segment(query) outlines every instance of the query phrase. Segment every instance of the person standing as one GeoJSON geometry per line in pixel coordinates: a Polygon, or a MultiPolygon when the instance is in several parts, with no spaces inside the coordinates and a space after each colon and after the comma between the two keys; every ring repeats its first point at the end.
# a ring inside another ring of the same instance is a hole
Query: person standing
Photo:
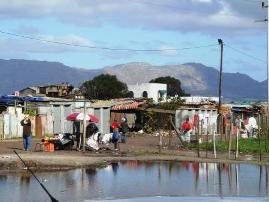
{"type": "Polygon", "coordinates": [[[258,127],[257,124],[256,119],[255,119],[253,114],[250,115],[252,116],[250,116],[248,121],[249,133],[249,137],[257,138],[256,137],[255,130],[259,128],[258,127]]]}
{"type": "Polygon", "coordinates": [[[112,133],[115,129],[119,129],[120,125],[121,124],[117,121],[116,117],[111,125],[112,133]]]}
{"type": "Polygon", "coordinates": [[[121,133],[122,131],[121,140],[122,143],[126,143],[127,139],[126,133],[128,132],[129,128],[127,122],[125,118],[122,118],[121,125],[121,133]]]}
{"type": "Polygon", "coordinates": [[[80,141],[81,137],[80,128],[80,122],[78,121],[74,121],[73,124],[73,134],[75,135],[76,141],[76,150],[80,150],[80,141]]]}
{"type": "Polygon", "coordinates": [[[182,131],[183,131],[183,135],[182,136],[184,139],[184,141],[190,142],[190,136],[191,124],[189,122],[189,118],[187,117],[183,123],[181,127],[182,131]]]}
{"type": "Polygon", "coordinates": [[[118,146],[119,136],[119,128],[115,128],[113,131],[112,138],[112,143],[114,143],[114,150],[118,150],[118,146]]]}
{"type": "Polygon", "coordinates": [[[25,114],[24,118],[21,122],[21,124],[23,127],[23,142],[24,150],[26,151],[30,151],[31,147],[31,122],[29,116],[29,114],[25,114]]]}

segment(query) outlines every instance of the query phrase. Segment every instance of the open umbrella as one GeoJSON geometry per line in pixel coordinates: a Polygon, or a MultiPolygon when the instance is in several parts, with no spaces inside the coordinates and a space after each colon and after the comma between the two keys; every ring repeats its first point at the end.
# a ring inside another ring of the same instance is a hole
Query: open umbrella
{"type": "MultiPolygon", "coordinates": [[[[73,112],[75,113],[70,113],[72,114],[68,115],[66,119],[70,121],[83,121],[84,119],[84,113],[80,112],[73,112]]],[[[93,123],[98,123],[99,121],[99,119],[94,115],[90,114],[86,114],[86,121],[95,122],[93,123]]]]}

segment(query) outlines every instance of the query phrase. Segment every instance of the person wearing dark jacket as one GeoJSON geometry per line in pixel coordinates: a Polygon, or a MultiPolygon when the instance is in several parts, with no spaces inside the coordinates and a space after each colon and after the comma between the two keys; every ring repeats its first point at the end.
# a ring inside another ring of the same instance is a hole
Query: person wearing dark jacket
{"type": "Polygon", "coordinates": [[[126,143],[127,139],[126,133],[130,130],[129,129],[128,124],[125,118],[122,118],[121,125],[120,124],[122,134],[121,137],[121,141],[122,143],[126,143]]]}
{"type": "Polygon", "coordinates": [[[23,127],[23,143],[24,149],[25,151],[29,151],[31,148],[31,122],[28,114],[27,113],[24,117],[24,119],[20,122],[23,127]]]}

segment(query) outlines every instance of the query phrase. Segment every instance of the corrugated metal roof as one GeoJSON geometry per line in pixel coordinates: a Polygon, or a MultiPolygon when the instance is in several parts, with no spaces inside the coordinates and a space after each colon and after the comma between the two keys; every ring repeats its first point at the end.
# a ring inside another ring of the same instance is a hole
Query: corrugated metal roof
{"type": "Polygon", "coordinates": [[[125,103],[116,105],[112,107],[112,110],[124,110],[133,109],[137,109],[137,108],[145,103],[144,101],[138,102],[135,101],[131,103],[125,103]]]}
{"type": "Polygon", "coordinates": [[[96,108],[107,107],[111,107],[115,105],[116,104],[115,101],[111,100],[98,100],[94,101],[92,104],[91,102],[91,107],[96,108]]]}
{"type": "Polygon", "coordinates": [[[135,102],[135,100],[131,98],[124,98],[122,99],[103,100],[94,100],[91,105],[91,107],[97,108],[100,107],[111,107],[117,105],[126,104],[130,104],[134,102],[135,102]]]}

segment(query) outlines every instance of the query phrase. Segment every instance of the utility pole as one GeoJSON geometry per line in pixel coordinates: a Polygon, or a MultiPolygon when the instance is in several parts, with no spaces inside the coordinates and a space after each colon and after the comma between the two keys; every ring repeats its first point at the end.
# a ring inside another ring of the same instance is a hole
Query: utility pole
{"type": "Polygon", "coordinates": [[[219,98],[218,111],[218,115],[220,114],[221,102],[221,97],[222,81],[222,72],[223,56],[223,43],[222,39],[218,39],[218,42],[221,48],[221,54],[220,63],[219,78],[219,98]]]}
{"type": "Polygon", "coordinates": [[[86,137],[86,101],[84,97],[84,102],[83,113],[84,117],[83,118],[83,152],[85,152],[86,137]]]}
{"type": "Polygon", "coordinates": [[[82,138],[83,144],[83,152],[85,152],[86,148],[85,149],[86,139],[86,88],[84,87],[82,87],[81,91],[83,95],[84,98],[82,99],[84,99],[83,104],[83,140],[82,138]]]}
{"type": "Polygon", "coordinates": [[[269,49],[268,45],[269,47],[268,41],[269,43],[269,26],[268,22],[269,18],[269,11],[268,6],[269,8],[268,4],[269,0],[267,1],[267,5],[266,7],[264,2],[262,2],[262,8],[266,8],[267,10],[267,19],[263,20],[266,22],[267,22],[267,126],[269,126],[269,49]]]}

